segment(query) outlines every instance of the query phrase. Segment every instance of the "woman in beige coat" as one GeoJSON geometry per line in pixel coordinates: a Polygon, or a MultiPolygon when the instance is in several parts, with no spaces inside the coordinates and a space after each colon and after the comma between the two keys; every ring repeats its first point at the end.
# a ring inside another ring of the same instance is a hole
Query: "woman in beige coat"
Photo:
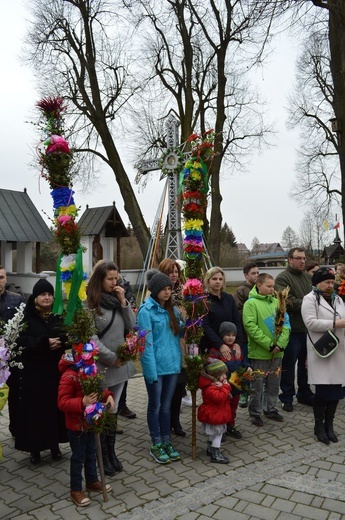
{"type": "Polygon", "coordinates": [[[341,298],[335,293],[334,288],[335,275],[332,269],[325,267],[317,270],[312,276],[313,290],[303,298],[301,311],[302,317],[308,333],[307,348],[308,383],[315,386],[315,395],[313,404],[315,421],[314,433],[319,441],[325,444],[338,441],[333,429],[333,423],[336,410],[339,400],[343,398],[343,389],[345,382],[345,305],[341,298]],[[322,358],[318,356],[313,347],[313,343],[322,337],[325,332],[333,329],[334,316],[335,314],[335,333],[339,340],[339,345],[336,351],[327,358],[322,358]]]}

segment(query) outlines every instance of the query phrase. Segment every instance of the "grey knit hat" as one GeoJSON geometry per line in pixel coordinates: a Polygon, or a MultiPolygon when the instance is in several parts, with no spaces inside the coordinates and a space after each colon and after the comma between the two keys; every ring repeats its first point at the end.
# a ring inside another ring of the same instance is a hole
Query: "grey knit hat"
{"type": "Polygon", "coordinates": [[[222,322],[219,328],[219,333],[222,338],[227,333],[232,333],[237,334],[237,328],[235,324],[234,323],[225,321],[226,322],[222,322]]]}
{"type": "Polygon", "coordinates": [[[148,288],[151,293],[152,297],[157,297],[158,293],[163,289],[168,286],[172,288],[172,283],[169,277],[165,274],[156,269],[151,269],[147,271],[146,275],[148,288]]]}

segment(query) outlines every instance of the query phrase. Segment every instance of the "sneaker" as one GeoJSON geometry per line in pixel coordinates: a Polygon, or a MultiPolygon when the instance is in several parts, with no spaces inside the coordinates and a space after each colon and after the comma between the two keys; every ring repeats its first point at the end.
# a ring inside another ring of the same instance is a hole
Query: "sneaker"
{"type": "Polygon", "coordinates": [[[239,407],[243,408],[247,408],[248,406],[248,395],[244,394],[241,394],[240,396],[239,403],[239,407]]]}
{"type": "Polygon", "coordinates": [[[264,424],[260,416],[251,416],[251,421],[253,425],[257,426],[262,427],[264,424]]]}
{"type": "Polygon", "coordinates": [[[238,430],[237,430],[235,426],[228,426],[227,429],[227,434],[232,437],[236,439],[241,439],[242,437],[242,433],[238,430]]]}
{"type": "MultiPolygon", "coordinates": [[[[93,491],[102,492],[103,490],[101,481],[95,481],[97,482],[90,483],[86,483],[86,489],[89,491],[93,491]]],[[[106,483],[105,488],[107,492],[111,492],[112,490],[112,488],[110,484],[107,484],[106,483]]]]}
{"type": "Polygon", "coordinates": [[[181,460],[180,459],[180,453],[175,450],[170,442],[167,442],[162,444],[164,450],[168,456],[171,461],[181,460]]]}
{"type": "Polygon", "coordinates": [[[88,506],[90,503],[90,499],[85,495],[83,491],[71,491],[70,494],[70,496],[72,500],[77,506],[82,507],[88,506]]]}
{"type": "Polygon", "coordinates": [[[165,464],[170,462],[170,458],[163,447],[162,443],[156,443],[158,444],[153,444],[150,449],[150,454],[155,460],[157,462],[161,464],[165,464]]]}
{"type": "Polygon", "coordinates": [[[183,405],[191,407],[192,405],[192,398],[189,394],[187,395],[181,399],[183,400],[181,401],[183,405]]]}
{"type": "Polygon", "coordinates": [[[284,420],[284,418],[280,415],[276,409],[272,409],[271,411],[267,412],[264,411],[264,415],[268,418],[277,422],[283,422],[284,420]]]}
{"type": "Polygon", "coordinates": [[[286,412],[293,412],[293,405],[290,403],[282,403],[282,409],[286,412]]]}

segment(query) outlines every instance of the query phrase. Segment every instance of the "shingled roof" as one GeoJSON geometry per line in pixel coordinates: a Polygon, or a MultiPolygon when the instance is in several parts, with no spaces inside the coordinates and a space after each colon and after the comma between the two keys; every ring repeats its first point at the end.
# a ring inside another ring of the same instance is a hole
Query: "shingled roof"
{"type": "Polygon", "coordinates": [[[104,228],[105,233],[105,237],[126,237],[130,235],[119,214],[114,203],[112,206],[90,208],[87,206],[83,214],[80,218],[78,222],[81,232],[83,236],[94,236],[100,234],[104,228]]]}
{"type": "Polygon", "coordinates": [[[12,242],[48,242],[52,239],[52,235],[47,225],[42,218],[41,215],[31,200],[26,191],[20,192],[10,190],[0,189],[0,240],[12,242]]]}

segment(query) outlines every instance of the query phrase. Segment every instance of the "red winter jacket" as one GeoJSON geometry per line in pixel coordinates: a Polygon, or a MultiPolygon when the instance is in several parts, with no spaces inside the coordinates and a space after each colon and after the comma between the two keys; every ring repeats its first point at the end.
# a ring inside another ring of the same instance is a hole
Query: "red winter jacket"
{"type": "MultiPolygon", "coordinates": [[[[62,374],[60,381],[58,392],[58,407],[65,415],[66,428],[75,431],[82,431],[87,429],[86,421],[84,421],[84,413],[85,407],[82,402],[83,398],[82,388],[79,382],[77,373],[73,368],[73,362],[66,360],[63,355],[59,363],[59,369],[62,374]]],[[[104,402],[112,393],[108,391],[104,391],[104,402]]]]}
{"type": "Polygon", "coordinates": [[[204,423],[217,425],[222,424],[226,424],[230,422],[232,418],[229,396],[231,391],[231,386],[226,382],[220,387],[214,385],[214,377],[208,377],[204,374],[199,375],[199,387],[202,392],[203,403],[198,408],[198,420],[204,423]]]}

